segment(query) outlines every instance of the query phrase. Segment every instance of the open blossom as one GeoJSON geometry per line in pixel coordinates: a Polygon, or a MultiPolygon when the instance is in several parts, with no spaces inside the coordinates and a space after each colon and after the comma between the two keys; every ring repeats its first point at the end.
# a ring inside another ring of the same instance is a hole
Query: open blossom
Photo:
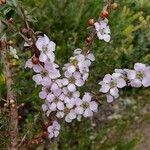
{"type": "Polygon", "coordinates": [[[114,98],[118,98],[119,96],[119,92],[118,88],[122,88],[126,86],[126,81],[122,78],[122,74],[118,73],[114,73],[111,75],[109,74],[105,75],[105,76],[103,80],[103,81],[100,82],[101,86],[100,92],[105,93],[107,93],[107,100],[108,102],[112,102],[114,98]]]}
{"type": "Polygon", "coordinates": [[[44,61],[50,60],[52,62],[54,61],[55,57],[54,53],[52,52],[56,50],[55,49],[56,44],[52,41],[50,41],[48,37],[45,35],[40,37],[39,37],[37,41],[36,42],[36,47],[37,47],[39,51],[41,51],[39,58],[39,60],[42,62],[46,62],[44,61]]]}
{"type": "Polygon", "coordinates": [[[48,127],[48,130],[49,136],[48,136],[51,140],[51,138],[55,138],[59,135],[60,129],[60,124],[56,121],[54,121],[52,125],[48,127]]]}
{"type": "Polygon", "coordinates": [[[111,38],[110,33],[110,29],[106,22],[102,20],[102,21],[97,22],[93,25],[95,25],[95,27],[97,35],[100,40],[104,40],[105,42],[109,42],[111,38]]]}
{"type": "Polygon", "coordinates": [[[127,72],[127,77],[130,81],[131,86],[134,87],[141,87],[143,85],[145,87],[149,87],[150,85],[150,67],[148,67],[144,64],[140,63],[136,63],[134,66],[134,70],[125,69],[126,74],[127,72]]]}

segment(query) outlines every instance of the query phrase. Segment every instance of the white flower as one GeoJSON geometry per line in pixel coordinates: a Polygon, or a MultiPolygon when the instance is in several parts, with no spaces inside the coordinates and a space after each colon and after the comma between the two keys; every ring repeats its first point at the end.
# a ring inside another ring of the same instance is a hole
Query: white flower
{"type": "Polygon", "coordinates": [[[133,87],[137,87],[137,88],[142,86],[143,85],[145,87],[149,87],[150,85],[150,68],[148,67],[144,64],[140,63],[136,63],[134,66],[134,69],[136,70],[133,70],[125,69],[125,71],[127,75],[127,77],[130,81],[130,85],[133,87]]]}
{"type": "Polygon", "coordinates": [[[110,29],[106,22],[104,21],[100,21],[95,23],[95,27],[97,35],[100,40],[105,40],[103,41],[109,42],[111,38],[110,35],[110,29]]]}
{"type": "Polygon", "coordinates": [[[113,73],[112,75],[108,74],[106,74],[102,82],[100,82],[101,86],[100,92],[105,93],[109,93],[107,97],[107,101],[110,102],[112,101],[112,97],[117,98],[118,98],[119,94],[119,92],[118,88],[122,88],[126,86],[126,81],[122,78],[122,74],[118,73],[113,73]]]}
{"type": "Polygon", "coordinates": [[[36,42],[36,46],[39,50],[40,51],[41,51],[39,58],[39,60],[42,62],[46,62],[44,61],[50,60],[52,62],[54,61],[55,57],[54,53],[52,52],[56,50],[55,49],[56,44],[52,41],[50,41],[48,37],[45,35],[42,37],[41,35],[36,42]]]}

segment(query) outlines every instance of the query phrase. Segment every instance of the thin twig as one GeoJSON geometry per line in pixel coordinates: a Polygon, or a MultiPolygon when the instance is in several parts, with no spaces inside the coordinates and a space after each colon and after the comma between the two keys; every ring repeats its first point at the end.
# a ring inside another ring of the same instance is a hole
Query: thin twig
{"type": "Polygon", "coordinates": [[[12,75],[10,68],[10,64],[8,60],[8,56],[7,51],[8,53],[8,47],[6,39],[1,39],[0,43],[0,47],[1,57],[3,65],[4,72],[6,85],[7,89],[7,103],[8,103],[13,100],[14,101],[13,106],[13,108],[11,104],[10,106],[10,143],[11,141],[9,148],[11,150],[17,150],[18,138],[18,113],[17,109],[16,96],[13,90],[12,89],[13,82],[12,78],[11,74],[12,75]]]}

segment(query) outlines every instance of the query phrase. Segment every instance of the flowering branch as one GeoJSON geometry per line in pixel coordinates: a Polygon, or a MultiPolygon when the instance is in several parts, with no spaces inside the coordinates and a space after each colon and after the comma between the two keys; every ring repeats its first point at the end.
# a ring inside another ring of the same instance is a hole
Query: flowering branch
{"type": "MultiPolygon", "coordinates": [[[[93,26],[95,22],[94,19],[89,19],[88,21],[88,25],[91,26],[92,26],[91,31],[91,32],[88,37],[87,37],[85,41],[85,45],[83,49],[83,52],[81,53],[85,54],[89,51],[91,50],[94,40],[96,36],[96,32],[97,34],[95,27],[93,26]]],[[[107,18],[109,16],[109,12],[111,8],[112,0],[108,0],[103,8],[103,9],[100,15],[99,16],[98,21],[100,21],[107,18]]]]}
{"type": "Polygon", "coordinates": [[[11,142],[10,146],[10,150],[13,150],[17,148],[18,139],[17,135],[18,137],[18,115],[17,108],[16,97],[14,92],[12,88],[13,84],[12,75],[10,68],[10,64],[8,58],[8,47],[6,39],[1,39],[0,43],[1,55],[3,65],[4,69],[5,78],[7,90],[7,103],[10,104],[10,130],[11,128],[10,135],[11,141],[9,142],[11,142]]]}
{"type": "Polygon", "coordinates": [[[100,40],[103,40],[109,43],[110,39],[110,34],[109,36],[110,30],[108,25],[107,27],[107,22],[105,21],[109,14],[108,11],[110,0],[104,8],[99,18],[98,22],[94,22],[93,20],[89,20],[88,25],[93,26],[89,37],[86,40],[84,49],[77,48],[79,49],[74,50],[73,57],[70,57],[69,63],[65,64],[63,68],[64,74],[61,76],[59,69],[59,67],[55,62],[55,56],[54,52],[55,50],[56,44],[52,41],[45,35],[38,38],[35,44],[39,52],[39,55],[33,55],[31,59],[26,62],[25,68],[32,68],[37,74],[33,76],[33,80],[35,81],[37,85],[42,85],[42,90],[38,96],[46,102],[42,105],[42,109],[51,120],[48,129],[49,134],[49,138],[56,138],[59,134],[60,129],[61,127],[59,123],[61,118],[65,118],[65,122],[71,123],[76,118],[79,122],[82,117],[92,117],[94,112],[98,112],[98,104],[92,99],[92,95],[86,91],[82,98],[79,90],[78,92],[78,88],[84,85],[86,80],[88,79],[89,71],[91,64],[95,59],[94,55],[90,52],[96,33],[100,40]]]}
{"type": "Polygon", "coordinates": [[[107,74],[106,74],[102,81],[99,84],[101,85],[100,92],[105,93],[107,97],[107,102],[110,103],[115,99],[117,99],[119,96],[119,89],[121,89],[127,86],[132,86],[130,87],[138,88],[143,86],[146,87],[150,87],[150,66],[146,66],[145,64],[140,63],[136,63],[134,66],[134,70],[128,69],[115,69],[115,73],[111,74],[113,75],[107,74]]]}

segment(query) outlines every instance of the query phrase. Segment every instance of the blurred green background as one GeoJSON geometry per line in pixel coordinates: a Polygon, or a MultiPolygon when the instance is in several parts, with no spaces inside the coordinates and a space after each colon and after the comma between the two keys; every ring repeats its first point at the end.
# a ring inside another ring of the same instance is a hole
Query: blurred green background
{"type": "MultiPolygon", "coordinates": [[[[149,150],[150,148],[150,96],[150,90],[144,88],[136,89],[126,88],[122,91],[120,98],[111,104],[106,104],[106,98],[99,94],[99,87],[98,83],[106,73],[113,73],[115,68],[133,68],[135,62],[140,62],[150,65],[150,0],[116,0],[119,6],[117,10],[112,10],[109,19],[109,23],[111,30],[111,40],[109,44],[96,39],[92,50],[97,60],[92,65],[89,79],[85,87],[80,91],[90,91],[97,96],[96,100],[100,103],[99,112],[91,119],[83,119],[81,123],[75,121],[71,124],[62,123],[62,130],[59,138],[54,145],[54,149],[71,150],[149,150]]],[[[61,66],[68,61],[74,49],[80,47],[81,49],[84,45],[84,40],[88,35],[90,30],[87,25],[87,19],[92,18],[97,19],[105,2],[98,0],[21,0],[20,3],[26,11],[30,18],[32,28],[36,31],[41,31],[46,34],[57,44],[56,52],[56,62],[61,66]]],[[[36,88],[32,79],[33,72],[30,70],[25,70],[24,67],[25,62],[31,55],[30,49],[23,49],[23,40],[18,36],[9,32],[6,27],[4,30],[7,34],[9,39],[14,42],[14,46],[18,52],[19,60],[11,59],[13,73],[15,83],[13,87],[17,94],[17,101],[18,105],[25,102],[25,106],[19,109],[19,113],[22,117],[19,121],[19,134],[20,139],[25,135],[27,140],[29,140],[37,136],[43,130],[43,126],[46,119],[41,109],[42,100],[38,99],[38,94],[40,87],[36,88]]],[[[7,126],[9,123],[8,115],[1,112],[0,117],[0,149],[4,150],[7,149],[9,138],[9,130],[7,126]]],[[[6,10],[6,18],[12,16],[16,27],[20,29],[22,23],[20,18],[15,14],[14,10],[6,10]]],[[[0,64],[0,98],[6,98],[6,92],[2,70],[2,64],[0,64]]],[[[47,144],[47,140],[45,139],[43,144],[32,144],[27,149],[41,149],[47,144]]],[[[1,99],[0,104],[1,109],[5,104],[1,99]]],[[[4,8],[0,8],[3,12],[4,8]]]]}

